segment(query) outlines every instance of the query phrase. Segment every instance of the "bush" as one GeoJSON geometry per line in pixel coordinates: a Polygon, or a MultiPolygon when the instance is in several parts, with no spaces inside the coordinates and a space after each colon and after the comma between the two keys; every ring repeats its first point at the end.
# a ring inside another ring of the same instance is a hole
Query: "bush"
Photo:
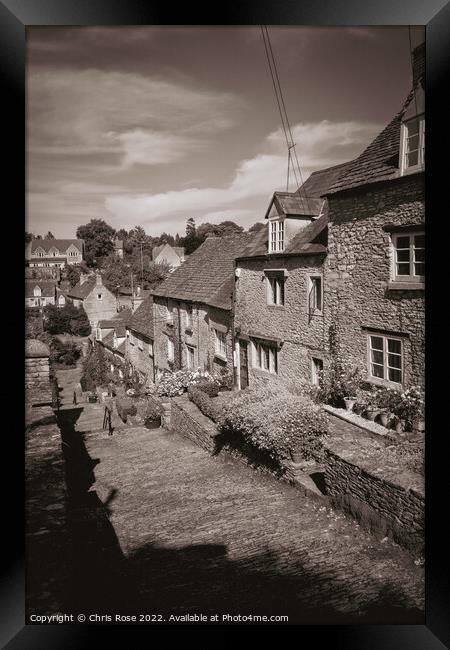
{"type": "Polygon", "coordinates": [[[119,416],[123,422],[127,422],[128,416],[135,416],[137,413],[137,408],[135,403],[133,399],[129,397],[125,396],[116,397],[116,408],[119,416]]]}
{"type": "Polygon", "coordinates": [[[218,423],[221,433],[229,436],[236,442],[240,441],[256,449],[273,462],[282,470],[286,468],[294,453],[300,453],[304,459],[320,459],[322,448],[322,437],[327,434],[328,420],[322,409],[306,396],[295,396],[285,392],[269,388],[258,391],[242,391],[227,405],[222,408],[218,423]]]}
{"type": "Polygon", "coordinates": [[[106,385],[108,382],[109,370],[103,346],[95,344],[90,350],[82,362],[82,375],[80,380],[81,386],[83,391],[94,390],[97,386],[106,385]]]}
{"type": "Polygon", "coordinates": [[[356,396],[364,382],[362,369],[349,363],[334,360],[331,365],[328,372],[321,374],[321,386],[315,389],[311,397],[318,402],[323,402],[338,407],[344,406],[344,397],[356,396]]]}
{"type": "Polygon", "coordinates": [[[215,422],[217,422],[221,413],[221,409],[214,403],[209,395],[203,389],[202,385],[200,383],[198,386],[192,385],[188,387],[187,393],[190,400],[197,405],[201,412],[215,422]]]}
{"type": "Polygon", "coordinates": [[[202,382],[213,381],[213,377],[206,371],[195,371],[181,370],[174,372],[166,370],[163,374],[159,381],[157,389],[157,395],[164,397],[172,397],[182,395],[187,390],[188,386],[202,382]]]}
{"type": "Polygon", "coordinates": [[[63,307],[58,307],[55,305],[48,305],[43,309],[44,319],[44,329],[51,334],[73,334],[79,336],[86,336],[90,334],[91,328],[87,315],[83,307],[78,308],[69,302],[63,307]]]}
{"type": "Polygon", "coordinates": [[[148,397],[145,402],[139,404],[137,409],[145,424],[152,422],[161,418],[163,414],[163,407],[159,401],[152,397],[148,397]]]}
{"type": "Polygon", "coordinates": [[[219,384],[214,381],[201,380],[198,384],[194,384],[187,388],[189,393],[189,387],[198,387],[198,389],[210,397],[217,397],[220,389],[219,384]]]}
{"type": "Polygon", "coordinates": [[[50,358],[51,363],[73,367],[75,366],[77,361],[81,355],[81,350],[74,342],[60,342],[57,338],[53,338],[50,344],[51,351],[50,358]]]}

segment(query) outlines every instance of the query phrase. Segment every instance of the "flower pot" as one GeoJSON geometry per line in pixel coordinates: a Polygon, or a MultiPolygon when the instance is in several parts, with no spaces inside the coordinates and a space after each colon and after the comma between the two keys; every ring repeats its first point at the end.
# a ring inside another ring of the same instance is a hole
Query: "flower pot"
{"type": "Polygon", "coordinates": [[[380,409],[367,409],[365,413],[366,418],[371,421],[375,421],[376,417],[379,415],[380,411],[380,409]]]}
{"type": "Polygon", "coordinates": [[[387,427],[388,427],[391,416],[392,415],[388,412],[385,411],[380,413],[380,422],[382,426],[387,427]]]}
{"type": "Polygon", "coordinates": [[[398,434],[403,433],[405,429],[405,420],[398,420],[395,425],[395,429],[398,434]]]}
{"type": "Polygon", "coordinates": [[[344,397],[345,406],[346,410],[351,411],[352,411],[355,404],[357,400],[356,397],[344,397]]]}

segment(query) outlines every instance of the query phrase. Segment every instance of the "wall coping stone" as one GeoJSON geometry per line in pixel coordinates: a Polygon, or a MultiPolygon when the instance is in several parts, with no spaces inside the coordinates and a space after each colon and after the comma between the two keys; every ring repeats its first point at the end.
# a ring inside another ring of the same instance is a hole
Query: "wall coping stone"
{"type": "Polygon", "coordinates": [[[40,340],[36,339],[27,339],[25,342],[25,358],[48,358],[50,355],[50,350],[48,346],[40,340]]]}

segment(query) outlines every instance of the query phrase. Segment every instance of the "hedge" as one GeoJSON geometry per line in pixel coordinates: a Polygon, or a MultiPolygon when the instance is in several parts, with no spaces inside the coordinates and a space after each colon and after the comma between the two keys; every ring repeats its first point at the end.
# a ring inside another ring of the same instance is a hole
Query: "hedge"
{"type": "Polygon", "coordinates": [[[187,393],[190,400],[197,405],[201,412],[215,422],[218,420],[221,410],[212,400],[210,396],[204,391],[201,385],[196,386],[192,385],[188,387],[187,393]]]}

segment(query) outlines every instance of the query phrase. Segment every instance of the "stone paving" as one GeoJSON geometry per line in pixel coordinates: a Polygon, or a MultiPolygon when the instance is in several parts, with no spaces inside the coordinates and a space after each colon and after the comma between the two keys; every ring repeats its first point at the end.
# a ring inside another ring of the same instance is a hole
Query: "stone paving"
{"type": "MultiPolygon", "coordinates": [[[[73,453],[66,458],[72,505],[69,517],[73,535],[72,582],[67,606],[74,611],[121,612],[152,614],[224,613],[289,615],[289,623],[423,623],[424,572],[409,554],[388,540],[379,541],[350,520],[271,477],[259,473],[228,457],[214,457],[188,440],[164,430],[148,430],[142,427],[117,427],[112,438],[102,432],[97,405],[88,404],[75,411],[68,402],[62,410],[63,439],[70,442],[73,453]]],[[[70,394],[74,374],[66,370],[64,395],[70,394]]]]}

